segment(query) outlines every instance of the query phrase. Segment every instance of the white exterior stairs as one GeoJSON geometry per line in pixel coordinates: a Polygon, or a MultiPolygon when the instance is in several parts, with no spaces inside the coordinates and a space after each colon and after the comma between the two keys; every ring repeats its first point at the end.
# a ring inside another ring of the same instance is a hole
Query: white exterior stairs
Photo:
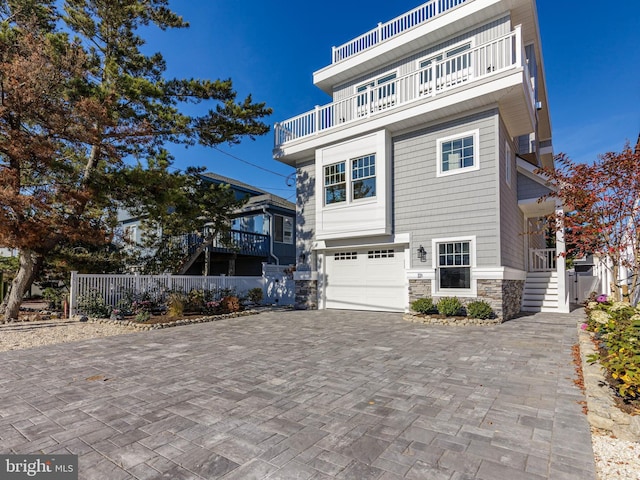
{"type": "Polygon", "coordinates": [[[559,306],[558,289],[558,274],[555,272],[528,272],[524,288],[521,310],[525,312],[550,312],[557,311],[559,306]]]}

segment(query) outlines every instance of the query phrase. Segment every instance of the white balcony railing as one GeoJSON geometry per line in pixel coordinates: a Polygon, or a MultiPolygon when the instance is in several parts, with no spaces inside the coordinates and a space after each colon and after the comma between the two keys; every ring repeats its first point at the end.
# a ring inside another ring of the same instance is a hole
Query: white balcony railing
{"type": "Polygon", "coordinates": [[[529,272],[552,272],[557,270],[557,257],[555,248],[549,248],[547,249],[530,249],[529,254],[529,272]]]}
{"type": "MultiPolygon", "coordinates": [[[[372,86],[345,99],[331,103],[285,121],[275,124],[274,129],[276,148],[290,141],[317,134],[330,129],[373,116],[409,103],[431,98],[462,85],[497,74],[511,68],[524,67],[527,80],[529,76],[521,36],[521,26],[516,26],[513,32],[481,45],[453,56],[434,62],[425,68],[379,85],[372,86]]],[[[527,81],[530,100],[533,104],[533,93],[531,83],[527,81]]]]}
{"type": "Polygon", "coordinates": [[[392,20],[385,23],[381,23],[374,29],[338,47],[332,47],[332,63],[337,63],[368,49],[380,44],[413,28],[423,24],[437,17],[451,9],[470,0],[430,0],[430,1],[392,20]]]}

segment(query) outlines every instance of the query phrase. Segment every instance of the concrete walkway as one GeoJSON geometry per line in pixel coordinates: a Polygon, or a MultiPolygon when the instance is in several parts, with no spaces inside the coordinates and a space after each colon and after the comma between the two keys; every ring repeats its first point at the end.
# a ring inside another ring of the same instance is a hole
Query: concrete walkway
{"type": "Polygon", "coordinates": [[[397,314],[334,311],[268,312],[254,316],[0,354],[0,453],[78,453],[80,479],[323,479],[554,479],[594,480],[595,472],[588,422],[579,403],[585,399],[576,386],[570,347],[577,343],[576,315],[538,314],[492,327],[437,327],[407,323],[397,314]]]}

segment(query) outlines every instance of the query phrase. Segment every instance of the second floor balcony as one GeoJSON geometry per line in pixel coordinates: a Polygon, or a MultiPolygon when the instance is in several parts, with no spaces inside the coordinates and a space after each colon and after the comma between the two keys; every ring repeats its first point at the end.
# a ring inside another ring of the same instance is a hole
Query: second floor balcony
{"type": "MultiPolygon", "coordinates": [[[[418,70],[397,78],[393,73],[386,78],[380,78],[368,85],[358,88],[354,94],[346,98],[314,109],[301,115],[275,124],[274,129],[276,150],[291,143],[336,130],[413,106],[433,101],[460,89],[490,81],[494,78],[503,77],[511,71],[522,71],[522,94],[516,101],[524,101],[531,117],[535,109],[535,98],[523,45],[521,27],[517,26],[508,34],[488,42],[460,52],[437,55],[420,63],[418,70]]],[[[510,97],[512,109],[522,109],[522,105],[515,105],[510,97]]],[[[497,101],[499,94],[489,101],[497,101]]],[[[477,95],[486,94],[479,91],[477,95]]]]}
{"type": "MultiPolygon", "coordinates": [[[[223,253],[235,253],[242,255],[265,257],[269,256],[269,247],[270,241],[268,235],[261,234],[236,230],[229,230],[214,237],[208,247],[215,251],[223,253]]],[[[170,237],[166,240],[173,248],[182,251],[185,256],[192,255],[200,251],[206,238],[200,233],[191,233],[183,235],[170,237]]]]}

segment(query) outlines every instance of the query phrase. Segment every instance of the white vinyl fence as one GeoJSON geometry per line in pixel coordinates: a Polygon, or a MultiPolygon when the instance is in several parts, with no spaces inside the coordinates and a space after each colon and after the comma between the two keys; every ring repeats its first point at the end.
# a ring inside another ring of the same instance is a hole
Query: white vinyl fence
{"type": "Polygon", "coordinates": [[[79,300],[88,295],[100,295],[108,306],[116,307],[121,300],[132,294],[139,296],[143,294],[152,299],[159,300],[172,291],[181,291],[187,293],[193,290],[220,292],[229,289],[239,296],[244,296],[251,288],[262,288],[264,295],[264,304],[293,305],[295,293],[294,283],[286,271],[286,267],[266,265],[263,269],[263,277],[196,276],[182,276],[168,274],[160,275],[144,275],[80,274],[72,271],[70,286],[70,304],[69,313],[70,317],[80,313],[78,306],[79,300]]]}
{"type": "Polygon", "coordinates": [[[576,304],[582,304],[588,299],[592,292],[599,294],[607,292],[603,288],[600,278],[599,278],[591,273],[582,273],[572,270],[567,272],[567,281],[570,294],[570,302],[576,304]]]}

